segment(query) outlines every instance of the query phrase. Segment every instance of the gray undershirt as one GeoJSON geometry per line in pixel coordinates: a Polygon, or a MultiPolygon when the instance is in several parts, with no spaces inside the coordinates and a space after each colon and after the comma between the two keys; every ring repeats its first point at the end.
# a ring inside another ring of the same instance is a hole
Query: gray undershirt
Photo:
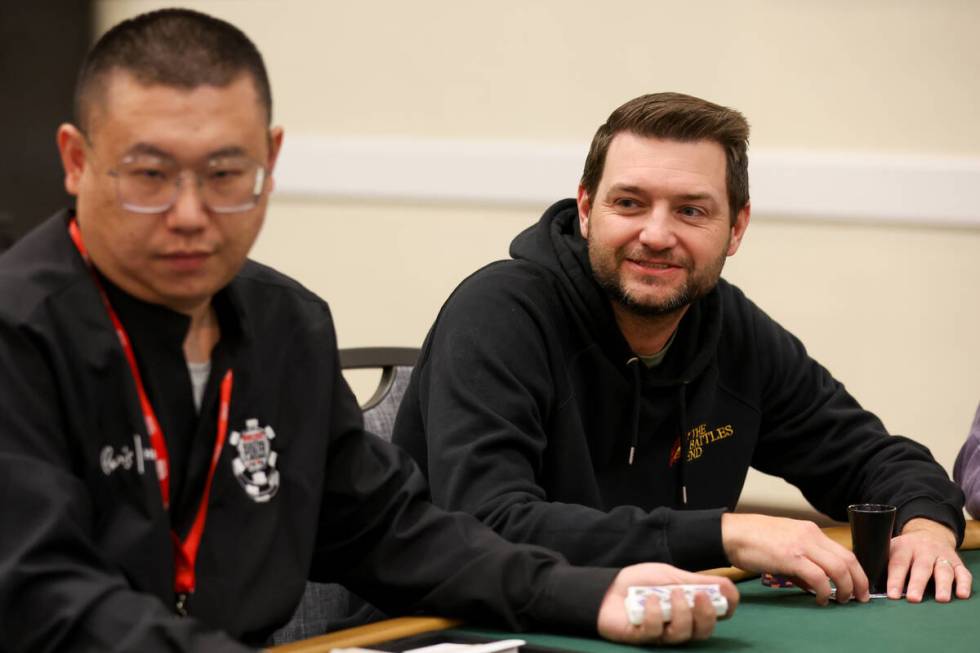
{"type": "Polygon", "coordinates": [[[661,364],[665,357],[669,348],[671,345],[676,335],[676,329],[662,349],[657,353],[647,356],[637,354],[637,357],[649,368],[655,367],[661,364]]]}
{"type": "Polygon", "coordinates": [[[211,369],[211,362],[209,360],[201,363],[188,362],[187,364],[190,375],[193,397],[196,410],[200,412],[203,396],[207,383],[211,369]]]}

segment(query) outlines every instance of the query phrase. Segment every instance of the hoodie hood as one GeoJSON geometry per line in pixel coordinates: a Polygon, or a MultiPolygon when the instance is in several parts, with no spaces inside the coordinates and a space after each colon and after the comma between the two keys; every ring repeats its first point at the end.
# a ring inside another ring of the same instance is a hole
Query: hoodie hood
{"type": "MultiPolygon", "coordinates": [[[[596,281],[589,261],[587,241],[580,232],[577,206],[574,199],[564,199],[552,205],[536,224],[523,231],[511,242],[510,253],[513,259],[532,262],[545,268],[560,280],[564,301],[573,308],[581,328],[585,328],[613,362],[626,374],[633,375],[627,368],[636,355],[630,348],[616,322],[609,297],[596,281]]],[[[716,354],[722,326],[722,314],[719,294],[716,288],[691,305],[678,327],[677,334],[662,364],[641,374],[644,383],[656,386],[669,386],[686,384],[702,374],[716,354]]]]}

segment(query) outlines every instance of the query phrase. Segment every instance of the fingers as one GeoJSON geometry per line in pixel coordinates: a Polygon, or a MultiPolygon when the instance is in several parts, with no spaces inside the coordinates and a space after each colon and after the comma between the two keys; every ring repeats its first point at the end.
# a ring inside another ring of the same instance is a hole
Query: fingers
{"type": "Polygon", "coordinates": [[[937,602],[950,602],[952,595],[952,590],[955,579],[954,563],[946,558],[937,558],[932,571],[935,587],[935,598],[937,602]]]}
{"type": "Polygon", "coordinates": [[[698,581],[704,583],[711,583],[719,585],[719,589],[727,601],[728,607],[725,615],[720,618],[726,619],[732,616],[740,601],[740,595],[735,585],[730,579],[717,576],[702,576],[706,580],[698,581]]]}
{"type": "Polygon", "coordinates": [[[888,581],[888,595],[890,599],[900,599],[907,579],[906,597],[909,602],[917,603],[922,601],[930,578],[934,581],[936,602],[949,602],[955,596],[961,599],[969,598],[972,591],[972,574],[962,563],[956,552],[944,527],[936,527],[919,519],[915,529],[904,527],[902,534],[892,540],[890,555],[888,581]]]}
{"type": "Polygon", "coordinates": [[[798,579],[804,587],[809,588],[816,596],[816,600],[819,605],[827,605],[829,602],[831,590],[830,580],[823,568],[814,563],[809,560],[802,560],[797,565],[798,571],[794,574],[794,578],[798,579]]]}
{"type": "Polygon", "coordinates": [[[853,596],[862,601],[869,600],[867,578],[853,553],[829,538],[812,522],[759,515],[726,513],[722,518],[722,534],[723,544],[730,561],[741,568],[756,571],[771,571],[800,579],[815,591],[819,603],[826,604],[831,591],[830,580],[838,587],[838,601],[845,602],[853,596]]]}
{"type": "Polygon", "coordinates": [[[954,571],[956,586],[956,596],[960,599],[968,599],[972,591],[972,573],[962,562],[957,559],[958,564],[954,564],[954,571]]]}
{"type": "Polygon", "coordinates": [[[887,585],[887,595],[889,599],[896,600],[901,598],[907,575],[912,563],[912,549],[900,546],[899,537],[892,540],[889,557],[887,585]]]}
{"type": "Polygon", "coordinates": [[[825,605],[829,602],[832,590],[831,581],[836,588],[836,600],[840,603],[846,603],[853,597],[862,602],[870,600],[868,580],[854,554],[826,537],[825,541],[817,540],[804,556],[800,556],[791,575],[799,580],[801,584],[814,592],[818,604],[825,605]]]}
{"type": "MultiPolygon", "coordinates": [[[[693,622],[692,639],[697,641],[707,639],[711,634],[716,624],[717,618],[714,607],[708,595],[703,593],[698,593],[695,597],[695,604],[693,610],[693,622]]],[[[730,604],[729,610],[733,609],[730,604]]]]}
{"type": "Polygon", "coordinates": [[[720,591],[727,601],[728,607],[725,615],[720,618],[727,619],[732,615],[739,604],[740,596],[738,590],[733,582],[729,579],[725,577],[677,570],[671,583],[676,584],[714,584],[718,585],[720,591]]]}
{"type": "MultiPolygon", "coordinates": [[[[925,556],[921,556],[913,559],[906,590],[906,597],[909,602],[913,603],[917,603],[921,602],[925,592],[925,589],[931,577],[936,566],[935,559],[931,560],[925,556]]],[[[947,583],[945,590],[948,600],[951,578],[947,578],[947,583]]],[[[937,590],[939,589],[937,582],[937,590]]]]}
{"type": "Polygon", "coordinates": [[[956,597],[960,599],[969,599],[972,589],[972,574],[957,556],[953,559],[940,557],[936,560],[933,575],[935,586],[935,598],[937,602],[949,602],[952,598],[953,590],[955,586],[956,597]]]}
{"type": "MultiPolygon", "coordinates": [[[[683,591],[675,588],[671,593],[671,621],[665,625],[661,639],[662,643],[669,644],[676,644],[689,640],[693,631],[694,618],[691,609],[687,604],[683,591]]],[[[714,621],[712,618],[711,626],[713,630],[714,621]]]]}
{"type": "Polygon", "coordinates": [[[839,603],[846,603],[853,597],[862,602],[870,600],[868,579],[854,554],[842,546],[832,541],[827,538],[827,542],[813,553],[813,562],[829,577],[829,581],[825,580],[823,584],[829,584],[832,580],[836,588],[836,598],[839,603]]]}
{"type": "Polygon", "coordinates": [[[643,612],[643,621],[639,624],[632,624],[625,605],[629,586],[635,585],[715,584],[729,603],[725,618],[733,613],[739,602],[738,592],[731,580],[717,576],[690,573],[659,563],[644,563],[622,569],[608,590],[601,604],[597,618],[597,630],[602,637],[615,641],[633,644],[677,644],[690,640],[700,640],[709,637],[715,628],[717,617],[714,605],[706,592],[696,592],[693,605],[688,605],[684,591],[680,588],[672,590],[670,598],[670,620],[665,623],[660,600],[647,600],[643,612]]]}
{"type": "Polygon", "coordinates": [[[658,601],[647,601],[644,610],[644,620],[641,626],[628,626],[624,637],[620,641],[631,644],[658,643],[662,642],[665,628],[668,624],[663,623],[663,615],[658,601]]]}
{"type": "Polygon", "coordinates": [[[708,638],[713,631],[717,620],[714,608],[708,596],[703,593],[697,593],[695,597],[694,606],[688,606],[683,591],[676,589],[671,592],[671,621],[665,624],[659,637],[659,642],[665,644],[677,644],[691,640],[703,640],[708,638]]]}

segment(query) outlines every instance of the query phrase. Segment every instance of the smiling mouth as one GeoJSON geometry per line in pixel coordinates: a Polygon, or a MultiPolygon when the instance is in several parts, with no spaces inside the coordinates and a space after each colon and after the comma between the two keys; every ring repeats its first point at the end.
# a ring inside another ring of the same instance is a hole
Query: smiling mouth
{"type": "Polygon", "coordinates": [[[671,263],[647,261],[632,259],[626,259],[631,263],[642,268],[654,270],[664,270],[668,269],[679,268],[680,266],[671,263]]]}

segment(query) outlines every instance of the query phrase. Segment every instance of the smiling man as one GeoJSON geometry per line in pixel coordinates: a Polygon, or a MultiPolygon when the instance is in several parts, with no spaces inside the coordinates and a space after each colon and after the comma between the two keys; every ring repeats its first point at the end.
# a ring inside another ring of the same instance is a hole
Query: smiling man
{"type": "Polygon", "coordinates": [[[675,643],[709,636],[717,618],[708,597],[700,594],[691,608],[675,591],[668,625],[655,605],[638,626],[628,622],[624,602],[629,585],[718,582],[733,611],[739,596],[730,581],[654,564],[623,569],[577,568],[547,550],[510,544],[469,516],[446,513],[429,503],[424,481],[412,461],[396,448],[363,431],[360,409],[340,373],[331,316],[326,303],[295,282],[246,258],[262,226],[283,131],[270,127],[271,97],[262,57],[248,38],[232,25],[195,12],[165,9],[125,21],[103,36],[84,62],[76,94],[76,123],[57,130],[67,191],[76,197],[76,208],[56,214],[0,258],[0,392],[5,410],[0,426],[0,644],[4,651],[239,651],[264,644],[293,615],[307,579],[341,582],[388,612],[423,610],[511,627],[576,628],[622,641],[675,643]]]}
{"type": "Polygon", "coordinates": [[[511,243],[511,260],[491,264],[464,281],[447,301],[427,339],[399,413],[394,436],[426,470],[436,504],[474,514],[510,540],[544,545],[580,564],[619,565],[655,559],[694,569],[728,564],[797,577],[825,603],[833,580],[839,600],[868,599],[868,580],[851,553],[830,540],[811,522],[733,512],[750,465],[794,483],[819,510],[843,520],[849,503],[893,503],[899,507],[888,578],[888,596],[920,601],[931,578],[938,601],[969,597],[972,579],[954,551],[963,531],[963,496],[925,448],[908,439],[889,435],[793,337],[720,276],[726,258],[737,253],[750,219],[747,158],[748,124],[739,112],[687,95],[664,93],[638,97],[615,110],[593,138],[576,199],[560,201],[511,243]]]}

